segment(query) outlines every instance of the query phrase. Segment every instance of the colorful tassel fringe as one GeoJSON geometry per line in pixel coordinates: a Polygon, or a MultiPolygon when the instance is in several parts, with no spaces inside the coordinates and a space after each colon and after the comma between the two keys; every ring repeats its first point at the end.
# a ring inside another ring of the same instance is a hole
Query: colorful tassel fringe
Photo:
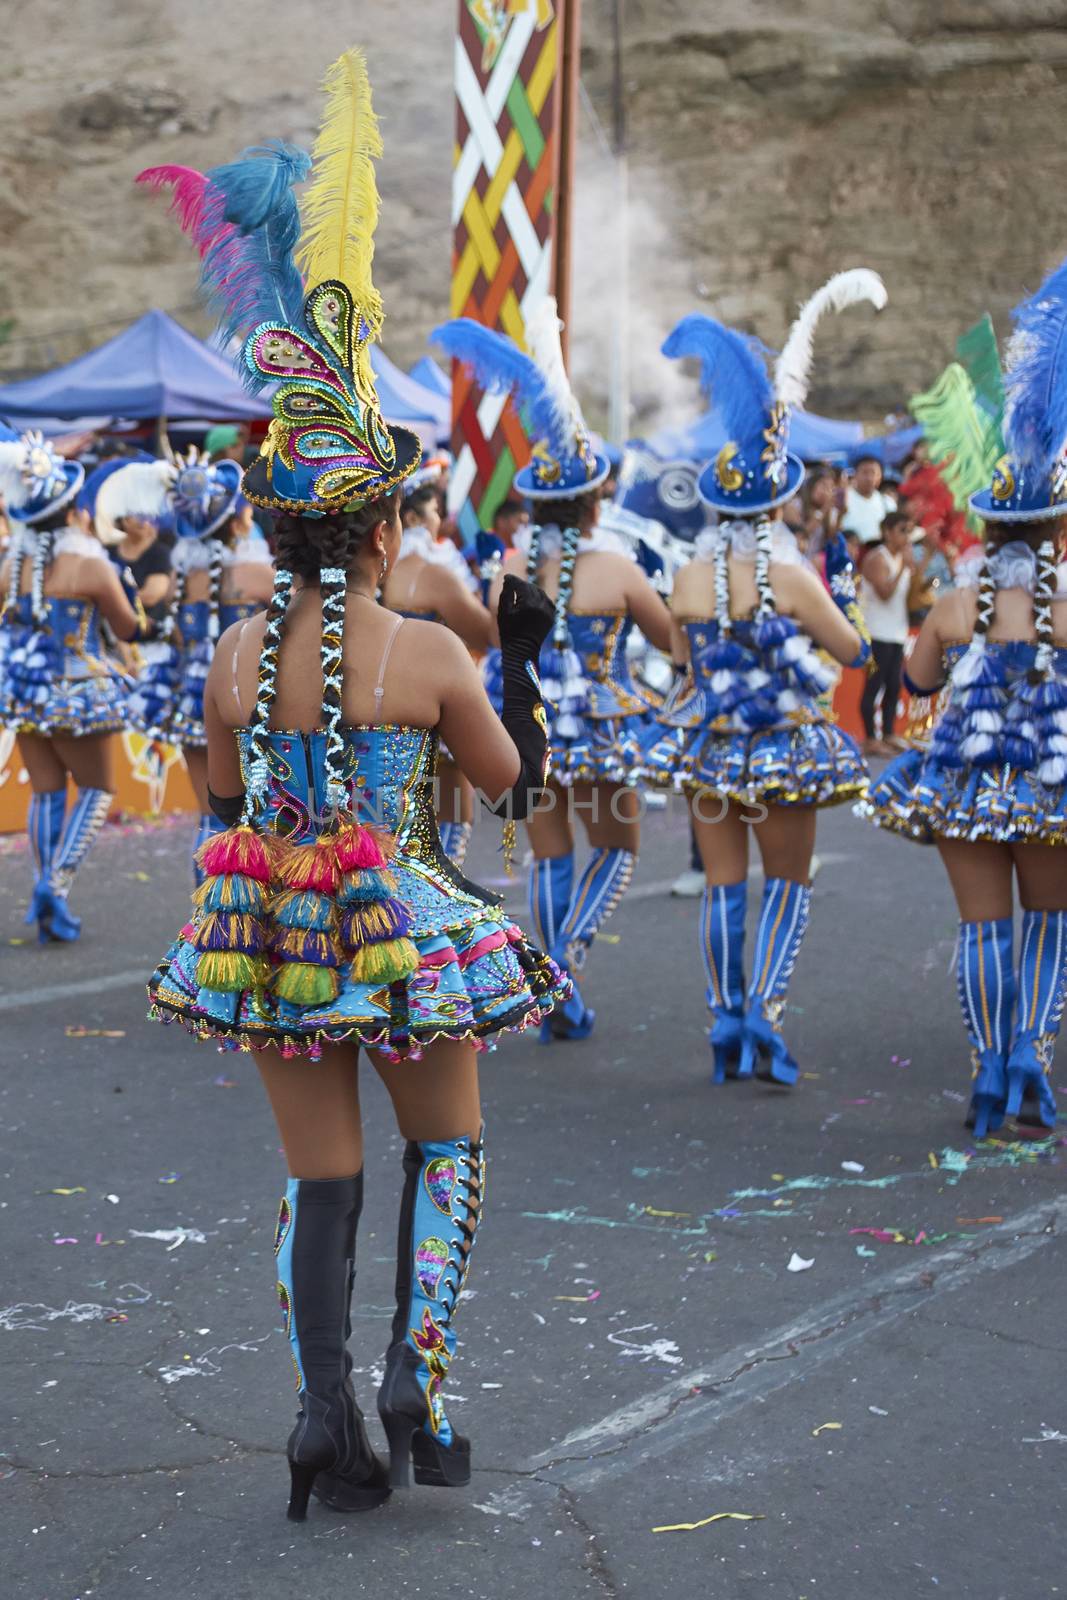
{"type": "Polygon", "coordinates": [[[192,940],[201,953],[197,968],[197,980],[203,987],[228,994],[263,987],[267,969],[261,956],[267,945],[267,931],[262,919],[272,875],[272,844],[244,823],[208,839],[197,853],[197,861],[206,877],[195,899],[205,914],[198,923],[192,940]]]}
{"type": "Polygon", "coordinates": [[[350,973],[355,981],[363,983],[386,984],[403,980],[416,970],[419,964],[418,950],[409,938],[404,937],[380,943],[364,944],[354,951],[350,973]]]}
{"type": "Polygon", "coordinates": [[[335,967],[314,965],[293,961],[287,961],[277,968],[271,980],[272,989],[278,997],[294,1005],[306,1007],[322,1005],[336,998],[339,992],[339,979],[335,967]]]}

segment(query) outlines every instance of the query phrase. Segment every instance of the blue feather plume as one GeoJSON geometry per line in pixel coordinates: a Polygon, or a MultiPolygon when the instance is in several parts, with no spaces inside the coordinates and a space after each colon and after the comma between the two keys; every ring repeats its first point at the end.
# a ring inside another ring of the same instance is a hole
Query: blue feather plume
{"type": "MultiPolygon", "coordinates": [[[[308,153],[282,141],[272,141],[269,145],[247,149],[238,160],[208,170],[204,209],[218,233],[202,259],[200,286],[219,321],[219,339],[224,345],[234,338],[241,342],[262,322],[273,321],[301,328],[305,288],[293,257],[300,235],[300,216],[292,186],[306,177],[311,165],[308,153]]],[[[242,372],[253,391],[263,386],[264,378],[246,370],[242,372]]]]}
{"type": "Polygon", "coordinates": [[[755,339],[732,330],[706,315],[694,313],[682,318],[662,344],[662,353],[669,358],[694,357],[701,361],[703,390],[719,411],[729,438],[736,441],[747,440],[767,427],[767,415],[774,402],[774,394],[761,343],[755,339]]]}
{"type": "Polygon", "coordinates": [[[568,454],[573,447],[573,438],[567,438],[545,376],[535,362],[518,347],[513,340],[466,317],[451,320],[433,330],[429,340],[466,367],[479,387],[487,393],[508,393],[522,413],[525,427],[532,438],[546,440],[554,453],[568,454]]]}
{"type": "Polygon", "coordinates": [[[1046,475],[1067,440],[1067,261],[1049,275],[1038,291],[1013,311],[1014,331],[1008,348],[1004,378],[1006,400],[1004,430],[1010,453],[1018,464],[1039,477],[1046,475]]]}

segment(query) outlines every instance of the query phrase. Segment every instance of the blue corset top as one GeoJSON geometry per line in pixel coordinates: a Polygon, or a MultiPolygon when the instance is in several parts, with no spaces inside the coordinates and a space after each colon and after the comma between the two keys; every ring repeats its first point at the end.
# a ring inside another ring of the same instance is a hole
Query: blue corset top
{"type": "MultiPolygon", "coordinates": [[[[436,765],[437,739],[435,730],[388,725],[379,727],[343,727],[344,752],[340,767],[360,821],[382,827],[398,836],[398,851],[407,828],[422,810],[421,799],[430,793],[436,765]]],[[[325,765],[326,733],[322,729],[307,733],[275,730],[267,738],[268,792],[261,819],[297,842],[316,836],[327,810],[325,765]]],[[[242,758],[247,773],[250,738],[247,728],[238,732],[242,758]]]]}
{"type": "Polygon", "coordinates": [[[7,624],[35,630],[42,626],[51,636],[56,646],[82,653],[99,654],[102,648],[100,633],[100,618],[96,603],[88,599],[51,597],[44,600],[48,619],[41,625],[33,617],[32,598],[28,593],[19,597],[14,607],[5,620],[7,624]]]}

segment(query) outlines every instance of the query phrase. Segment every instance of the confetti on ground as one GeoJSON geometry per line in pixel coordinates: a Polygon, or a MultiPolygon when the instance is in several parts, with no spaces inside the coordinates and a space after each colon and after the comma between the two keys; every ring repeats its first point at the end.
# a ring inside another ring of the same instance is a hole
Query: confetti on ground
{"type": "Polygon", "coordinates": [[[877,1256],[877,1252],[874,1250],[862,1245],[855,1246],[857,1256],[868,1258],[873,1258],[877,1256]]]}
{"type": "Polygon", "coordinates": [[[68,1024],[65,1028],[65,1036],[69,1038],[126,1038],[126,1029],[106,1029],[88,1028],[82,1025],[76,1025],[68,1024]]]}
{"type": "Polygon", "coordinates": [[[695,1522],[657,1526],[652,1529],[652,1533],[660,1533],[678,1531],[694,1531],[721,1520],[733,1520],[748,1521],[765,1519],[765,1514],[755,1514],[731,1512],[724,1512],[715,1514],[695,1522]]]}
{"type": "Polygon", "coordinates": [[[864,1164],[854,1161],[842,1161],[841,1166],[842,1170],[847,1172],[859,1174],[865,1171],[864,1164]]]}
{"type": "Polygon", "coordinates": [[[218,1076],[213,1080],[214,1086],[226,1088],[231,1088],[237,1086],[236,1080],[229,1079],[223,1076],[218,1076]]]}
{"type": "Polygon", "coordinates": [[[10,937],[7,942],[12,946],[21,946],[27,943],[27,939],[19,937],[10,937]]]}
{"type": "Polygon", "coordinates": [[[88,1192],[84,1186],[68,1187],[57,1187],[45,1192],[56,1195],[63,1196],[71,1196],[75,1194],[83,1194],[88,1192]]]}
{"type": "Polygon", "coordinates": [[[911,1066],[911,1058],[901,1058],[895,1055],[891,1057],[891,1064],[896,1066],[905,1068],[911,1066]]]}
{"type": "Polygon", "coordinates": [[[842,1423],[834,1421],[830,1421],[822,1424],[812,1430],[812,1437],[816,1437],[825,1431],[840,1431],[843,1427],[842,1423]]]}
{"type": "Polygon", "coordinates": [[[206,1235],[196,1229],[179,1226],[172,1229],[160,1229],[149,1231],[144,1231],[133,1229],[129,1230],[132,1237],[156,1240],[166,1243],[169,1251],[173,1251],[187,1241],[204,1244],[207,1242],[206,1235]]]}
{"type": "Polygon", "coordinates": [[[928,1154],[928,1162],[931,1168],[938,1169],[939,1167],[939,1162],[935,1152],[931,1151],[928,1154]]]}
{"type": "Polygon", "coordinates": [[[1067,1434],[1057,1430],[1043,1427],[1039,1437],[1024,1438],[1021,1442],[1028,1443],[1067,1442],[1067,1434]]]}
{"type": "Polygon", "coordinates": [[[672,1218],[690,1218],[692,1213],[685,1211],[666,1210],[653,1208],[646,1205],[643,1209],[644,1214],[655,1217],[672,1218]]]}
{"type": "Polygon", "coordinates": [[[157,1181],[163,1184],[172,1184],[180,1180],[182,1174],[178,1173],[172,1173],[161,1176],[157,1181]]]}
{"type": "Polygon", "coordinates": [[[55,1236],[53,1242],[56,1245],[76,1245],[79,1239],[72,1237],[63,1237],[55,1236]]]}
{"type": "Polygon", "coordinates": [[[616,933],[612,934],[605,934],[599,932],[595,934],[595,939],[599,942],[604,942],[613,945],[619,945],[622,936],[616,933]]]}
{"type": "Polygon", "coordinates": [[[587,1295],[558,1295],[553,1297],[555,1301],[559,1301],[571,1303],[589,1303],[595,1301],[600,1297],[601,1292],[598,1288],[587,1295]]]}
{"type": "Polygon", "coordinates": [[[787,1266],[787,1270],[792,1273],[798,1273],[809,1269],[814,1266],[814,1258],[808,1260],[801,1258],[795,1251],[791,1256],[787,1266]]]}
{"type": "Polygon", "coordinates": [[[882,1417],[885,1417],[889,1415],[888,1411],[873,1405],[869,1405],[867,1409],[871,1414],[882,1417]]]}

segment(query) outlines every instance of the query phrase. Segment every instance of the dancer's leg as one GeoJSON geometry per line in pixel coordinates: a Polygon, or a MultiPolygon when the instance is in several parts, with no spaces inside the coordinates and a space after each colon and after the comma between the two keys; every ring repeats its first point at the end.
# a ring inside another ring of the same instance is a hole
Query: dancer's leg
{"type": "Polygon", "coordinates": [[[357,1231],[363,1200],[362,1138],[358,1088],[358,1050],[353,1046],[335,1045],[316,1063],[285,1061],[273,1048],[257,1053],[257,1062],[272,1106],[291,1174],[280,1209],[275,1241],[278,1291],[298,1381],[300,1412],[287,1447],[291,1476],[290,1519],[303,1520],[311,1491],[334,1510],[369,1510],[389,1495],[385,1465],[374,1455],[351,1386],[352,1359],[347,1350],[357,1231]]]}
{"type": "Polygon", "coordinates": [[[403,1160],[405,1181],[399,1221],[395,1313],[378,1407],[390,1443],[390,1480],[394,1486],[406,1486],[412,1463],[416,1482],[434,1486],[456,1486],[470,1481],[470,1441],[454,1432],[444,1409],[441,1391],[457,1346],[453,1322],[481,1215],[485,1181],[476,1054],[470,1043],[440,1042],[429,1049],[423,1061],[394,1066],[375,1058],[374,1063],[392,1099],[398,1125],[407,1138],[403,1160]]]}
{"type": "Polygon", "coordinates": [[[707,881],[701,907],[701,949],[707,980],[706,1001],[713,1020],[708,1036],[713,1050],[713,1082],[738,1077],[742,1049],[745,1000],[744,953],[749,825],[742,820],[742,810],[704,791],[693,796],[690,809],[693,835],[707,881]]]}
{"type": "Polygon", "coordinates": [[[1012,962],[1013,930],[1012,846],[989,841],[940,840],[939,851],[957,902],[960,918],[957,964],[958,999],[972,1050],[972,1096],[968,1118],[980,1138],[1003,1122],[1008,1097],[1007,1074],[1016,992],[1016,978],[1012,962]]]}
{"type": "Polygon", "coordinates": [[[1057,1113],[1056,1098],[1050,1082],[1054,1048],[1061,1021],[1067,977],[1067,865],[1061,847],[1022,843],[1011,846],[1019,884],[1020,899],[1024,909],[1018,968],[1018,1004],[1012,1048],[1007,1067],[1008,1091],[1007,1111],[1025,1125],[1047,1129],[1054,1126],[1057,1113]]]}
{"type": "Polygon", "coordinates": [[[782,1036],[781,1021],[794,964],[807,927],[811,896],[810,871],[816,831],[816,815],[813,807],[766,806],[766,816],[753,826],[764,869],[764,884],[749,986],[741,1076],[753,1070],[770,1080],[787,1085],[795,1083],[799,1069],[782,1036]]]}

